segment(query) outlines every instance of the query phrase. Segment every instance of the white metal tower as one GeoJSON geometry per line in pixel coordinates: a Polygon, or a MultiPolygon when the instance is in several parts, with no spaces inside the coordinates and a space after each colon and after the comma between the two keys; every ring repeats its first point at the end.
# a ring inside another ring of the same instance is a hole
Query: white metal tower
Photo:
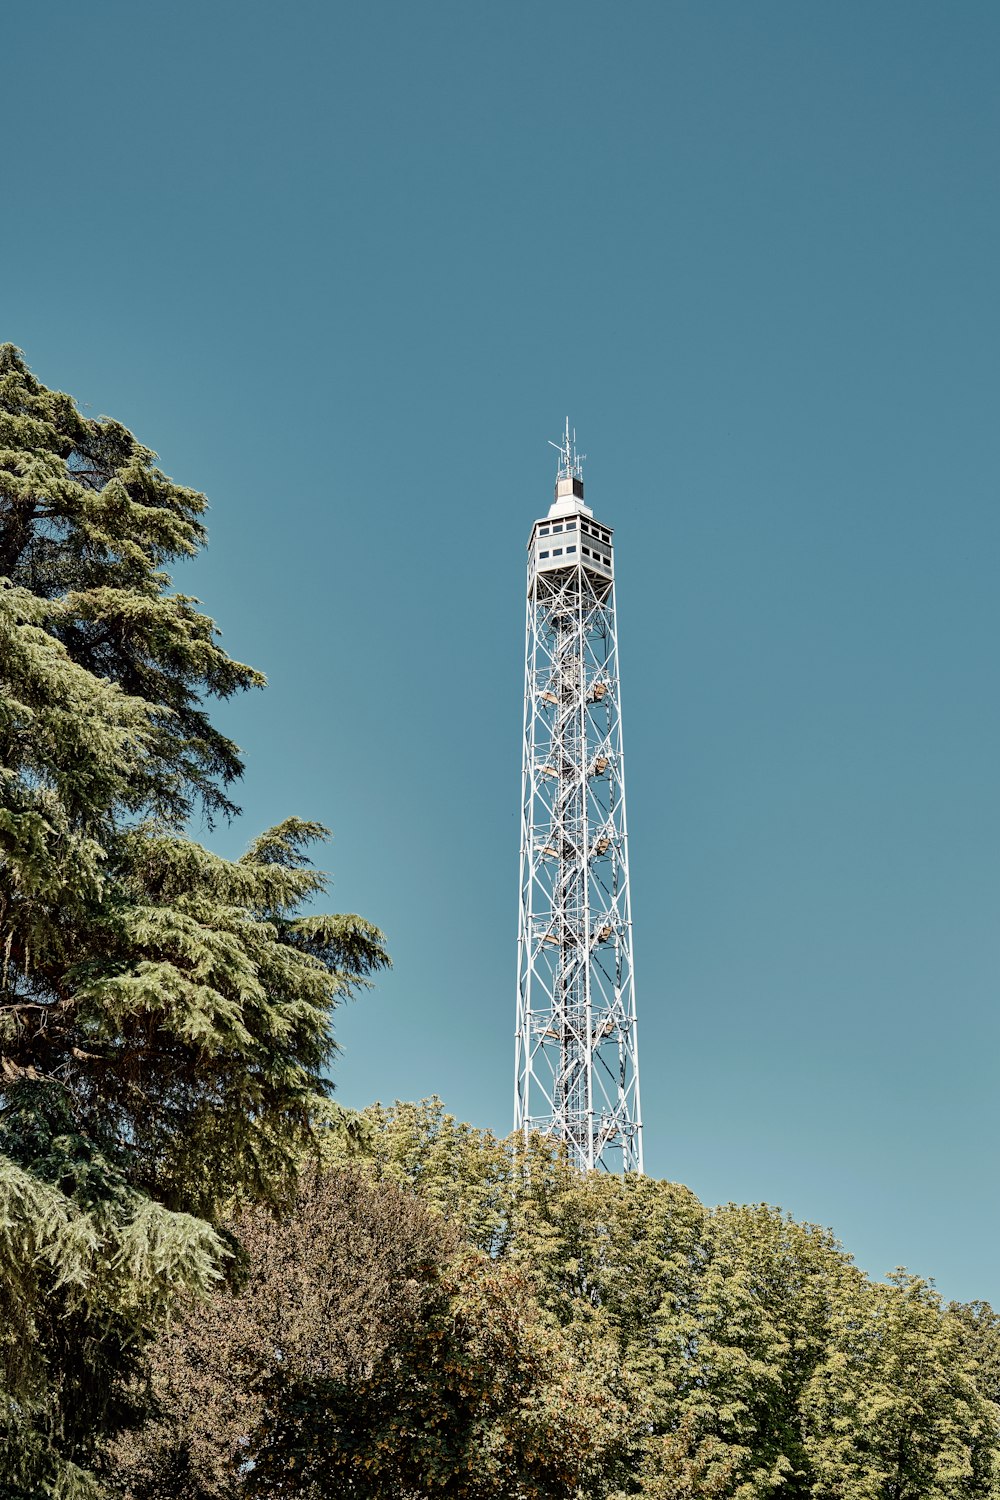
{"type": "Polygon", "coordinates": [[[583,1168],[642,1172],[642,1145],[612,540],[612,528],[596,521],[583,499],[582,463],[567,421],[553,503],[546,517],[534,523],[528,551],[525,697],[522,792],[514,1129],[541,1132],[566,1143],[570,1159],[583,1168]]]}

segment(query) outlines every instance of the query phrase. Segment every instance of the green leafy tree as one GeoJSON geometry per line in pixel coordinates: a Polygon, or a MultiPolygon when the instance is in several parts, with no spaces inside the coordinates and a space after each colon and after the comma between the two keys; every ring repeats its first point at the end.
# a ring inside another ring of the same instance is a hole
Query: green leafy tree
{"type": "Polygon", "coordinates": [[[732,1493],[744,1500],[776,1494],[790,1497],[811,1495],[813,1478],[802,1433],[801,1394],[827,1347],[833,1315],[847,1289],[853,1290],[864,1279],[827,1230],[797,1222],[769,1205],[739,1206],[730,1204],[710,1212],[706,1220],[705,1257],[699,1279],[695,1339],[682,1402],[684,1416],[695,1420],[697,1431],[729,1460],[733,1477],[732,1493]]]}
{"type": "Polygon", "coordinates": [[[900,1271],[886,1285],[858,1284],[854,1299],[845,1299],[836,1312],[831,1340],[804,1393],[807,1438],[817,1481],[812,1492],[821,1500],[966,1500],[994,1495],[994,1468],[998,1447],[996,1408],[978,1388],[962,1322],[942,1309],[939,1295],[924,1281],[900,1271]]]}
{"type": "Polygon", "coordinates": [[[630,1470],[620,1492],[661,1500],[759,1500],[774,1496],[878,1500],[992,1495],[999,1447],[996,1405],[999,1338],[996,1317],[985,1303],[944,1311],[924,1284],[884,1288],[866,1279],[829,1232],[762,1205],[705,1210],[688,1190],[671,1183],[580,1174],[546,1142],[501,1141],[457,1123],[434,1099],[418,1105],[373,1106],[358,1121],[359,1152],[372,1171],[406,1182],[465,1234],[529,1276],[538,1298],[578,1350],[600,1350],[637,1423],[630,1470]]]}
{"type": "Polygon", "coordinates": [[[203,542],[204,497],[169,480],[124,426],[83,417],[69,397],[40,385],[10,345],[0,347],[0,1313],[0,1470],[8,1495],[76,1496],[94,1488],[87,1468],[96,1438],[129,1419],[129,1383],[147,1336],[182,1289],[205,1294],[220,1278],[229,1251],[216,1222],[229,1199],[280,1199],[290,1191],[303,1147],[329,1108],[326,1070],[334,1050],[330,1017],[337,1000],[387,961],[379,931],[357,917],[302,916],[299,908],[324,887],[305,852],[324,830],[293,818],[261,837],[240,862],[223,861],[185,836],[186,819],[199,806],[209,819],[235,811],[229,791],[242,766],[236,746],[214,727],[203,704],[262,683],[259,673],[229,658],[195,599],[170,591],[167,563],[193,554],[203,542]]]}
{"type": "Polygon", "coordinates": [[[719,1439],[701,1434],[694,1413],[688,1410],[670,1431],[649,1437],[645,1448],[641,1492],[645,1500],[718,1500],[732,1494],[739,1465],[737,1456],[719,1439]]]}
{"type": "Polygon", "coordinates": [[[705,1439],[683,1410],[698,1346],[698,1292],[705,1259],[705,1210],[685,1187],[655,1179],[579,1173],[561,1159],[526,1176],[510,1252],[514,1262],[532,1270],[540,1297],[578,1347],[610,1346],[622,1391],[626,1392],[639,1427],[627,1492],[662,1497],[721,1494],[732,1467],[723,1445],[705,1439]]]}
{"type": "Polygon", "coordinates": [[[697,1311],[700,1280],[706,1256],[706,1211],[686,1188],[652,1179],[579,1173],[548,1140],[501,1140],[455,1121],[435,1098],[421,1103],[369,1107],[358,1122],[361,1154],[375,1171],[408,1184],[473,1241],[529,1278],[538,1298],[581,1359],[592,1358],[603,1366],[606,1382],[631,1409],[634,1425],[629,1477],[622,1492],[668,1495],[721,1495],[735,1467],[728,1448],[684,1416],[684,1396],[690,1385],[698,1334],[697,1311]]]}
{"type": "Polygon", "coordinates": [[[978,1389],[996,1406],[1000,1409],[1000,1316],[985,1300],[976,1300],[969,1303],[950,1302],[947,1311],[961,1328],[964,1349],[975,1363],[978,1389]]]}
{"type": "MultiPolygon", "coordinates": [[[[476,1128],[447,1113],[440,1099],[434,1097],[415,1103],[397,1101],[393,1106],[371,1105],[355,1117],[355,1128],[349,1137],[342,1132],[330,1139],[330,1161],[364,1161],[371,1170],[409,1188],[426,1204],[454,1223],[464,1241],[497,1257],[509,1246],[516,1204],[520,1201],[526,1165],[523,1152],[489,1131],[476,1128]]],[[[531,1152],[532,1170],[549,1170],[555,1155],[550,1144],[538,1142],[531,1152]]]]}

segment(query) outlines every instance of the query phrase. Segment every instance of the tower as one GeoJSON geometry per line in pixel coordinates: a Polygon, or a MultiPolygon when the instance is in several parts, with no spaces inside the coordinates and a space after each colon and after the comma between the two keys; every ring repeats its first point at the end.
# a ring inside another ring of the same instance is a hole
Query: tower
{"type": "Polygon", "coordinates": [[[528,547],[525,691],[522,788],[515,1093],[515,1130],[541,1132],[565,1143],[571,1160],[580,1167],[642,1172],[642,1150],[612,533],[585,504],[581,462],[568,421],[560,454],[554,501],[546,517],[534,523],[528,547]]]}

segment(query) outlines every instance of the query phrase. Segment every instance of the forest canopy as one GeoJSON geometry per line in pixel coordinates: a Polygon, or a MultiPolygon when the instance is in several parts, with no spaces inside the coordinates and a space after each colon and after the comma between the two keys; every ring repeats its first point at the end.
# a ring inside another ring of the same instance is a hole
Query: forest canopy
{"type": "Polygon", "coordinates": [[[177,1495],[219,1500],[229,1496],[488,1497],[704,1497],[812,1496],[826,1500],[988,1496],[996,1494],[1000,1325],[985,1304],[946,1307],[929,1283],[900,1271],[883,1284],[865,1276],[829,1232],[764,1205],[707,1208],[685,1187],[654,1179],[579,1172],[545,1141],[502,1140],[456,1121],[433,1101],[364,1111],[349,1138],[331,1139],[325,1166],[302,1177],[295,1214],[282,1221],[254,1211],[232,1227],[249,1257],[246,1281],[207,1304],[194,1304],[153,1350],[149,1400],[156,1419],[116,1445],[107,1464],[113,1492],[141,1500],[177,1495]]]}

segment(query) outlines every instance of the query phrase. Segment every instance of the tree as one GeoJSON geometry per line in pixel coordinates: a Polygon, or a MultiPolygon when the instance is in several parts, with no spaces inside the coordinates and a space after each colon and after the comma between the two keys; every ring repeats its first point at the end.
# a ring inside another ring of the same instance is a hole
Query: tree
{"type": "Polygon", "coordinates": [[[949,1302],[947,1311],[961,1328],[964,1348],[976,1365],[978,1388],[987,1399],[1000,1409],[1000,1317],[985,1300],[977,1300],[969,1303],[949,1302]]]}
{"type": "Polygon", "coordinates": [[[462,1122],[446,1112],[440,1099],[434,1097],[413,1103],[398,1101],[389,1108],[376,1102],[355,1117],[352,1134],[332,1136],[328,1158],[332,1163],[350,1160],[413,1191],[420,1200],[451,1221],[465,1242],[496,1257],[509,1249],[517,1204],[521,1201],[526,1174],[551,1172],[558,1157],[550,1142],[534,1141],[525,1155],[519,1144],[462,1122]]]}
{"type": "Polygon", "coordinates": [[[985,1303],[942,1310],[931,1288],[905,1279],[887,1288],[869,1281],[826,1229],[798,1222],[767,1204],[706,1210],[687,1189],[667,1182],[579,1173],[550,1142],[497,1139],[458,1123],[435,1101],[366,1109],[357,1124],[358,1158],[379,1176],[406,1182],[465,1234],[529,1278],[539,1301],[577,1351],[599,1351],[616,1391],[629,1403],[638,1436],[620,1493],[658,1500],[759,1500],[779,1495],[847,1500],[957,1500],[992,1494],[1000,1445],[996,1399],[1000,1344],[996,1316],[985,1303]]]}
{"type": "Polygon", "coordinates": [[[220,1500],[225,1496],[307,1499],[333,1494],[376,1500],[402,1500],[434,1494],[445,1500],[571,1500],[582,1486],[589,1495],[603,1495],[628,1449],[631,1424],[597,1360],[582,1361],[538,1306],[524,1275],[461,1243],[456,1228],[394,1183],[343,1167],[304,1179],[293,1213],[281,1219],[257,1212],[235,1226],[249,1262],[244,1287],[190,1311],[184,1323],[161,1339],[154,1359],[153,1384],[161,1420],[149,1430],[119,1442],[108,1457],[116,1488],[134,1500],[220,1500]]]}
{"type": "Polygon", "coordinates": [[[970,1500],[994,1495],[998,1437],[995,1406],[978,1390],[963,1323],[942,1308],[939,1296],[928,1283],[899,1270],[884,1284],[858,1283],[853,1299],[845,1299],[837,1310],[829,1344],[804,1393],[807,1440],[817,1479],[812,1494],[825,1500],[970,1500]]]}
{"type": "Polygon", "coordinates": [[[186,819],[197,804],[210,819],[236,812],[229,790],[242,769],[237,747],[212,725],[203,702],[262,684],[260,674],[227,656],[196,600],[170,591],[166,563],[195,553],[204,540],[204,497],[167,479],[124,426],[84,418],[69,397],[40,385],[10,345],[0,348],[0,1311],[0,1468],[11,1495],[84,1495],[94,1488],[86,1472],[95,1439],[130,1418],[128,1389],[147,1335],[183,1289],[204,1294],[219,1280],[230,1252],[217,1224],[230,1199],[279,1201],[290,1191],[304,1146],[328,1109],[332,1010],[341,997],[387,961],[380,932],[360,918],[300,915],[300,906],[324,888],[305,851],[325,830],[293,818],[257,839],[242,861],[224,861],[185,836],[186,819]]]}
{"type": "Polygon", "coordinates": [[[385,1177],[407,1183],[477,1245],[524,1276],[581,1361],[592,1360],[604,1369],[604,1385],[629,1406],[633,1421],[629,1476],[619,1476],[624,1492],[647,1494],[661,1500],[691,1496],[710,1498],[724,1493],[736,1466],[728,1446],[699,1428],[694,1416],[685,1416],[684,1400],[695,1382],[699,1293],[707,1253],[705,1209],[688,1189],[670,1182],[579,1173],[551,1141],[513,1137],[503,1141],[453,1120],[436,1100],[367,1109],[359,1121],[360,1158],[385,1177]]]}
{"type": "Polygon", "coordinates": [[[686,1411],[670,1431],[651,1436],[647,1441],[644,1458],[641,1493],[645,1500],[717,1500],[732,1494],[739,1467],[739,1457],[718,1438],[701,1434],[693,1411],[686,1411]]]}

